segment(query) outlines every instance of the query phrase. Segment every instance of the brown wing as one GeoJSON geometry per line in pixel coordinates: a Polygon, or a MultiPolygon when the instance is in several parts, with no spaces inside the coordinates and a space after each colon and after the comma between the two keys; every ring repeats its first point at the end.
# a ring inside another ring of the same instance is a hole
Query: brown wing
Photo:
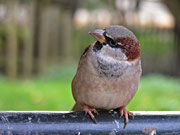
{"type": "MultiPolygon", "coordinates": [[[[83,52],[80,58],[79,64],[80,66],[81,62],[83,62],[85,57],[83,56],[87,56],[86,55],[90,47],[90,45],[88,45],[83,52]]],[[[74,111],[80,110],[81,108],[81,107],[77,102],[72,109],[74,111]]],[[[71,86],[72,88],[72,93],[74,91],[73,84],[75,85],[75,81],[77,78],[76,79],[77,72],[74,78],[73,78],[71,86]]],[[[73,95],[73,96],[75,100],[74,93],[73,95]]],[[[79,66],[78,67],[79,69],[79,66]]],[[[78,69],[77,70],[78,72],[78,69]]],[[[76,94],[77,94],[77,93],[76,92],[76,94]]]]}
{"type": "Polygon", "coordinates": [[[89,49],[91,45],[88,45],[83,52],[81,56],[81,59],[84,55],[85,56],[89,49]]]}

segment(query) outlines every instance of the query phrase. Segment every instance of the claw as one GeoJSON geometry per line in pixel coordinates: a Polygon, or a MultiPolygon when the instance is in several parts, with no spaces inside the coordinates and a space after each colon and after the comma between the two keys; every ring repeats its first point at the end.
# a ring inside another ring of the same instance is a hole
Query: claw
{"type": "Polygon", "coordinates": [[[132,118],[133,120],[134,118],[134,114],[131,112],[127,111],[127,112],[132,118]]]}
{"type": "Polygon", "coordinates": [[[120,119],[124,114],[124,120],[125,118],[124,125],[124,129],[125,129],[127,125],[129,118],[128,120],[128,116],[129,114],[132,118],[133,120],[134,118],[134,114],[133,113],[126,110],[125,107],[120,107],[119,112],[120,110],[120,119]]]}
{"type": "Polygon", "coordinates": [[[96,113],[98,115],[99,114],[96,109],[90,109],[90,111],[96,113]]]}
{"type": "Polygon", "coordinates": [[[120,118],[122,118],[123,114],[124,114],[123,109],[120,109],[120,118]]]}
{"type": "Polygon", "coordinates": [[[96,113],[97,115],[98,113],[96,109],[92,109],[90,108],[86,105],[84,105],[84,109],[83,110],[85,111],[85,115],[87,115],[87,112],[91,118],[94,122],[96,125],[97,123],[97,122],[92,112],[96,113]]]}

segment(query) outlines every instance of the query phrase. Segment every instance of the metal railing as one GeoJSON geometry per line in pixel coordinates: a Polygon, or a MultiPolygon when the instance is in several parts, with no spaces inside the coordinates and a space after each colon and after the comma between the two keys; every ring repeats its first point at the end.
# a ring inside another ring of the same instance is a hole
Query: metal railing
{"type": "Polygon", "coordinates": [[[85,116],[84,112],[72,112],[50,111],[0,111],[0,134],[7,134],[11,135],[18,134],[44,134],[53,134],[72,135],[70,134],[77,135],[87,134],[90,135],[97,134],[104,135],[102,134],[109,135],[128,134],[128,135],[132,134],[143,135],[147,134],[148,135],[162,134],[175,135],[180,135],[180,111],[161,111],[163,112],[155,111],[150,111],[146,112],[142,111],[134,111],[135,116],[134,120],[129,119],[129,122],[124,130],[123,128],[124,124],[124,119],[119,117],[119,113],[116,111],[100,111],[98,115],[94,114],[98,123],[95,125],[88,115],[85,116]]]}

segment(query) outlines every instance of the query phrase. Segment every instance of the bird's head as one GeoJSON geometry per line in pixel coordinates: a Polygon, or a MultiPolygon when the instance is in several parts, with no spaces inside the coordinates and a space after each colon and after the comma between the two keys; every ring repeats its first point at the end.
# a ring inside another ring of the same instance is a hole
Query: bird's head
{"type": "Polygon", "coordinates": [[[140,46],[138,41],[136,37],[131,31],[124,27],[123,26],[113,25],[114,26],[110,26],[103,29],[99,29],[92,31],[89,32],[90,36],[91,35],[97,40],[96,45],[97,49],[100,50],[104,47],[102,46],[108,46],[110,48],[114,48],[114,50],[115,50],[119,48],[123,51],[122,52],[126,55],[128,61],[131,61],[136,59],[140,57],[140,46]]]}

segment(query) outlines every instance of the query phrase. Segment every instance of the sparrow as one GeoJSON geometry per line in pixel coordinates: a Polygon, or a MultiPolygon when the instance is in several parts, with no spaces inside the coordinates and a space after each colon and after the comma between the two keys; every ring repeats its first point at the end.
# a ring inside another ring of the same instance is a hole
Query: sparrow
{"type": "Polygon", "coordinates": [[[90,35],[94,37],[97,41],[90,45],[86,48],[81,56],[76,74],[72,81],[72,92],[74,99],[76,103],[72,109],[74,111],[85,111],[85,113],[90,115],[91,118],[96,124],[97,122],[93,114],[94,113],[98,114],[97,109],[110,110],[118,109],[120,113],[120,118],[124,115],[125,122],[124,123],[124,129],[128,122],[128,115],[130,115],[134,118],[133,113],[126,110],[126,107],[134,96],[138,88],[138,86],[142,72],[140,54],[140,45],[135,35],[128,29],[122,26],[117,25],[113,25],[107,27],[103,29],[99,29],[89,32],[90,35]]]}

